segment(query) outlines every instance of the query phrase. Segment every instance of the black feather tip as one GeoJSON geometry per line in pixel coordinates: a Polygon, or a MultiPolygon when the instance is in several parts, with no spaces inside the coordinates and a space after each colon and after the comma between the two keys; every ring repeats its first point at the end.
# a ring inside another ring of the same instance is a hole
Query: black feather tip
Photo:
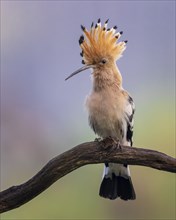
{"type": "Polygon", "coordinates": [[[92,22],[91,27],[92,28],[94,24],[94,22],[92,22]]]}
{"type": "Polygon", "coordinates": [[[127,43],[129,41],[125,40],[124,43],[127,43]]]}
{"type": "Polygon", "coordinates": [[[116,30],[117,28],[117,26],[115,26],[112,28],[116,30]]]}
{"type": "Polygon", "coordinates": [[[81,28],[84,32],[85,28],[83,25],[82,26],[81,24],[81,28]]]}
{"type": "Polygon", "coordinates": [[[122,36],[123,32],[124,31],[122,31],[118,33],[120,33],[122,36]]]}
{"type": "Polygon", "coordinates": [[[86,61],[82,60],[82,64],[85,64],[85,62],[86,61]]]}
{"type": "Polygon", "coordinates": [[[97,23],[99,24],[101,21],[101,19],[99,18],[97,23]]]}
{"type": "Polygon", "coordinates": [[[81,35],[79,40],[79,44],[82,44],[84,40],[84,36],[82,35],[81,35]]]}
{"type": "Polygon", "coordinates": [[[105,24],[107,24],[109,20],[108,18],[105,22],[105,24]]]}

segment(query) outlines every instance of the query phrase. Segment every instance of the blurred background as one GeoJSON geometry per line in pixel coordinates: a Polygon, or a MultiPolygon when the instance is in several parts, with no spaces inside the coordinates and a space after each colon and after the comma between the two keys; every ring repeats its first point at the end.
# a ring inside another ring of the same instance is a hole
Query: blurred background
{"type": "MultiPolygon", "coordinates": [[[[121,40],[128,40],[128,45],[123,57],[118,61],[118,66],[123,76],[123,85],[133,97],[136,105],[134,136],[134,146],[148,148],[160,151],[175,157],[175,6],[175,1],[39,1],[1,1],[1,190],[23,183],[34,175],[53,157],[83,142],[94,140],[95,136],[87,124],[87,113],[84,107],[84,101],[91,88],[90,71],[86,71],[66,82],[63,80],[72,72],[82,66],[78,41],[81,34],[80,24],[90,27],[92,21],[96,21],[99,17],[104,22],[108,17],[110,26],[118,25],[118,30],[124,32],[121,40]]],[[[171,173],[160,171],[145,167],[131,166],[132,177],[138,198],[134,201],[125,202],[121,200],[112,201],[100,198],[98,192],[102,176],[103,164],[86,166],[79,169],[62,178],[40,195],[20,208],[8,212],[1,215],[1,219],[153,219],[176,219],[175,213],[176,201],[175,197],[176,189],[175,175],[171,173]]]]}

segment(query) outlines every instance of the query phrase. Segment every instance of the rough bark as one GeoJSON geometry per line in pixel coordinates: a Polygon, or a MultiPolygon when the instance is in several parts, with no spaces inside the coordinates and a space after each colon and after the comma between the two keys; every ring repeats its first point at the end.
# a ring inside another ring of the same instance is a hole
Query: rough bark
{"type": "MultiPolygon", "coordinates": [[[[88,164],[95,164],[107,162],[122,163],[120,164],[126,163],[130,165],[136,165],[145,166],[164,171],[176,173],[176,159],[169,156],[163,153],[152,150],[140,148],[121,146],[121,148],[116,147],[105,147],[101,142],[95,141],[81,144],[59,155],[51,160],[34,176],[29,180],[22,184],[17,186],[13,186],[5,190],[0,193],[0,213],[8,211],[18,207],[28,202],[41,193],[53,184],[53,183],[67,174],[78,168],[88,164]]],[[[111,144],[108,145],[112,146],[111,144]]]]}

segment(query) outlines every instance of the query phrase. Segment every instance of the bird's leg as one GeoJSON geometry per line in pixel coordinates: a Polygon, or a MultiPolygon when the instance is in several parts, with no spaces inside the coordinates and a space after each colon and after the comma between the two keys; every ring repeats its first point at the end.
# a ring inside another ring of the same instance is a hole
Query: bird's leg
{"type": "Polygon", "coordinates": [[[106,150],[106,149],[110,148],[108,149],[112,149],[110,150],[112,151],[116,149],[121,149],[120,141],[117,139],[115,139],[110,136],[102,140],[102,148],[106,150]]]}
{"type": "Polygon", "coordinates": [[[112,138],[113,142],[114,141],[113,145],[114,149],[121,149],[119,150],[123,149],[121,147],[120,141],[121,140],[112,138]]]}
{"type": "Polygon", "coordinates": [[[101,142],[102,140],[102,138],[98,137],[100,138],[95,138],[95,140],[93,141],[97,142],[101,142]]]}

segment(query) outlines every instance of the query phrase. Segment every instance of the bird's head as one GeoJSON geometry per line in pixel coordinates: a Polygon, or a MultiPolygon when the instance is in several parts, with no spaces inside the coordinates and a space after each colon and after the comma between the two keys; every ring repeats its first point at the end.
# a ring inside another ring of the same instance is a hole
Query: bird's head
{"type": "Polygon", "coordinates": [[[89,32],[85,27],[81,25],[81,28],[83,32],[79,40],[79,44],[82,50],[80,54],[82,57],[82,64],[84,64],[84,66],[79,69],[71,74],[70,76],[66,78],[66,80],[70,78],[78,73],[83,71],[89,68],[104,70],[107,68],[111,68],[117,60],[121,57],[123,52],[126,48],[126,45],[127,41],[118,42],[119,39],[123,33],[122,31],[120,32],[116,32],[117,26],[115,26],[112,28],[107,28],[108,23],[108,19],[102,26],[99,18],[98,21],[95,26],[94,26],[93,22],[92,24],[89,32]]]}

